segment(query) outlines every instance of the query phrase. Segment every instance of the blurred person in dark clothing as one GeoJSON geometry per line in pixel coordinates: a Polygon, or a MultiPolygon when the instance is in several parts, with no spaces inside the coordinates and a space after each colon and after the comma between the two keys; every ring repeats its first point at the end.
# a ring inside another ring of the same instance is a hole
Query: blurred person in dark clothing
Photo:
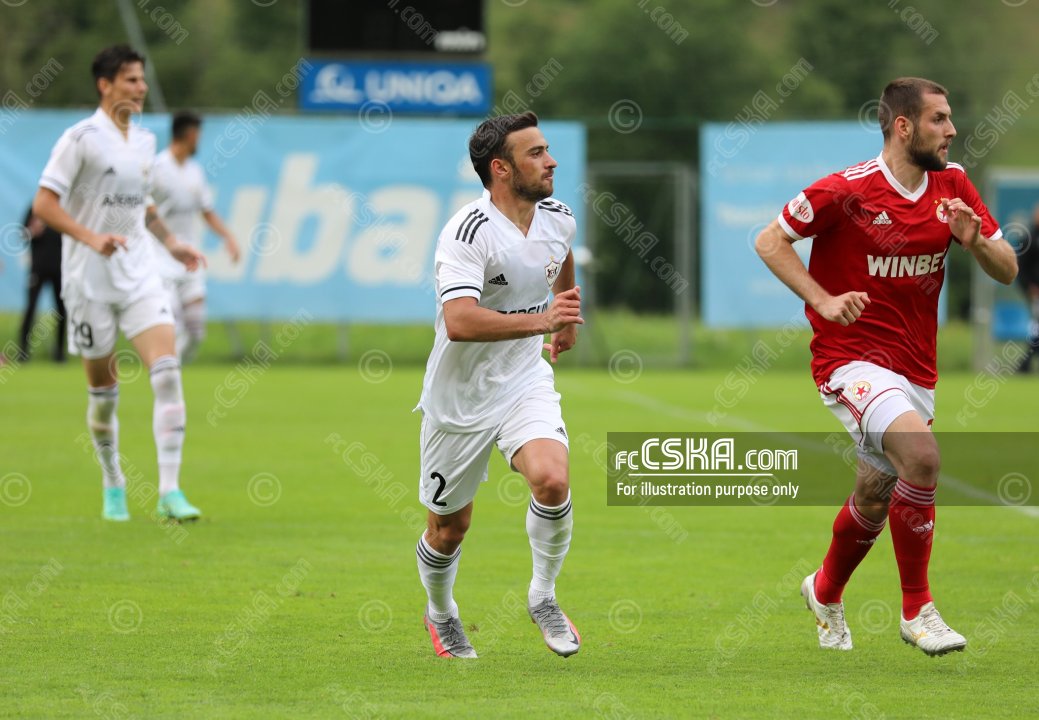
{"type": "Polygon", "coordinates": [[[33,327],[37,302],[46,283],[51,285],[56,308],[57,326],[54,333],[55,339],[53,359],[58,362],[65,362],[65,334],[66,312],[61,296],[61,265],[62,243],[61,234],[45,224],[30,208],[25,218],[26,238],[30,242],[31,254],[31,263],[28,290],[28,301],[20,331],[19,354],[21,360],[27,360],[33,348],[30,344],[29,337],[33,327]]]}
{"type": "Polygon", "coordinates": [[[1031,321],[1029,327],[1028,345],[1026,349],[1027,354],[1022,360],[1018,368],[1019,372],[1026,373],[1030,371],[1032,359],[1039,350],[1039,203],[1034,210],[1032,227],[1028,235],[1022,239],[1018,252],[1019,273],[1018,279],[1030,309],[1031,321]]]}

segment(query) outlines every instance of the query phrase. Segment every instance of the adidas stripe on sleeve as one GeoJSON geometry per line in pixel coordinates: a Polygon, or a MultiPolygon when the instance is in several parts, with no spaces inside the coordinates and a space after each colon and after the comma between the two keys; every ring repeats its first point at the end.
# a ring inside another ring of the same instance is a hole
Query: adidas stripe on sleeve
{"type": "Polygon", "coordinates": [[[445,227],[438,243],[435,262],[436,266],[437,291],[442,302],[464,297],[473,297],[479,300],[482,294],[486,262],[486,244],[478,238],[478,230],[489,221],[484,212],[479,209],[474,209],[457,223],[452,223],[445,227]]]}

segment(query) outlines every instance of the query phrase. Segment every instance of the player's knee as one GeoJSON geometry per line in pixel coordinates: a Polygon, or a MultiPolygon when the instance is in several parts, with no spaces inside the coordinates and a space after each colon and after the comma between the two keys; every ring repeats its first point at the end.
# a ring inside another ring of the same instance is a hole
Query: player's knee
{"type": "Polygon", "coordinates": [[[936,486],[940,470],[940,454],[937,446],[933,441],[929,443],[922,443],[904,463],[904,469],[902,475],[903,479],[912,484],[923,487],[931,487],[936,486]]]}
{"type": "Polygon", "coordinates": [[[552,465],[541,470],[531,481],[532,492],[536,500],[541,504],[553,506],[564,503],[569,492],[569,480],[568,471],[565,465],[552,465]]]}
{"type": "Polygon", "coordinates": [[[173,356],[165,356],[155,361],[150,370],[150,378],[152,387],[156,397],[176,401],[180,399],[181,393],[181,375],[179,362],[173,356]]]}
{"type": "Polygon", "coordinates": [[[933,487],[938,484],[938,473],[941,467],[941,463],[937,451],[926,451],[906,462],[901,475],[902,479],[911,484],[923,487],[933,487]]]}
{"type": "Polygon", "coordinates": [[[439,551],[446,554],[452,554],[462,542],[469,528],[470,522],[469,518],[455,518],[447,523],[431,524],[429,528],[429,541],[432,546],[439,551]]]}

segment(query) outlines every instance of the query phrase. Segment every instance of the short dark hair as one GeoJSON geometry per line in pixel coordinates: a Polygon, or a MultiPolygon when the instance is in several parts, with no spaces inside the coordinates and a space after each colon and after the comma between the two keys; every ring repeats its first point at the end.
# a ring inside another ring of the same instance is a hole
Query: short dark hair
{"type": "Polygon", "coordinates": [[[948,97],[948,90],[940,84],[923,78],[911,77],[902,77],[891,81],[883,90],[878,111],[878,118],[885,140],[890,138],[895,119],[900,116],[906,117],[915,123],[919,118],[923,108],[923,95],[928,94],[939,94],[948,97]]]}
{"type": "Polygon", "coordinates": [[[520,114],[502,115],[486,119],[475,130],[469,140],[469,155],[474,168],[485,188],[491,188],[491,179],[490,164],[494,158],[512,161],[511,154],[507,146],[507,138],[509,134],[531,127],[538,127],[538,117],[534,112],[528,111],[520,114]]]}
{"type": "Polygon", "coordinates": [[[123,66],[130,63],[138,62],[145,66],[145,59],[127,44],[118,44],[103,49],[95,56],[91,67],[95,85],[102,78],[113,81],[123,66]]]}
{"type": "Polygon", "coordinates": [[[172,122],[172,135],[173,139],[181,139],[189,129],[201,127],[202,121],[201,116],[191,111],[179,111],[173,115],[172,122]]]}

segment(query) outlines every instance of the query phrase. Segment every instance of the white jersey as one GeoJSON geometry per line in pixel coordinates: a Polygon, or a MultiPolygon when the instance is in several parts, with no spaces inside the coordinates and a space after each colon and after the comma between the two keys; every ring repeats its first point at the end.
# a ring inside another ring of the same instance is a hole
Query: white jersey
{"type": "MultiPolygon", "coordinates": [[[[156,156],[152,172],[152,194],[160,216],[168,228],[180,241],[197,248],[201,247],[200,214],[213,209],[213,198],[202,167],[194,158],[188,158],[182,163],[178,162],[168,147],[156,156]]],[[[175,260],[164,247],[158,247],[157,252],[163,277],[173,279],[181,278],[188,272],[183,264],[175,260]]]]}
{"type": "Polygon", "coordinates": [[[428,360],[419,407],[433,425],[450,432],[469,432],[492,427],[537,379],[553,376],[551,367],[542,356],[543,337],[490,342],[453,342],[448,339],[443,312],[443,303],[461,297],[475,297],[481,306],[505,314],[546,312],[550,299],[550,290],[571,247],[577,226],[569,207],[550,198],[537,203],[530,228],[526,236],[494,206],[486,192],[483,197],[463,207],[446,225],[439,236],[435,257],[436,318],[434,347],[428,360]]]}
{"type": "Polygon", "coordinates": [[[152,239],[144,224],[145,207],[150,203],[148,184],[156,147],[155,137],[151,132],[131,123],[125,138],[110,117],[99,108],[93,115],[66,130],[54,147],[38,184],[59,194],[62,206],[74,220],[95,233],[111,233],[125,236],[127,244],[107,258],[85,244],[65,235],[62,244],[62,295],[67,299],[81,298],[102,302],[128,302],[154,291],[161,292],[152,239]]]}

